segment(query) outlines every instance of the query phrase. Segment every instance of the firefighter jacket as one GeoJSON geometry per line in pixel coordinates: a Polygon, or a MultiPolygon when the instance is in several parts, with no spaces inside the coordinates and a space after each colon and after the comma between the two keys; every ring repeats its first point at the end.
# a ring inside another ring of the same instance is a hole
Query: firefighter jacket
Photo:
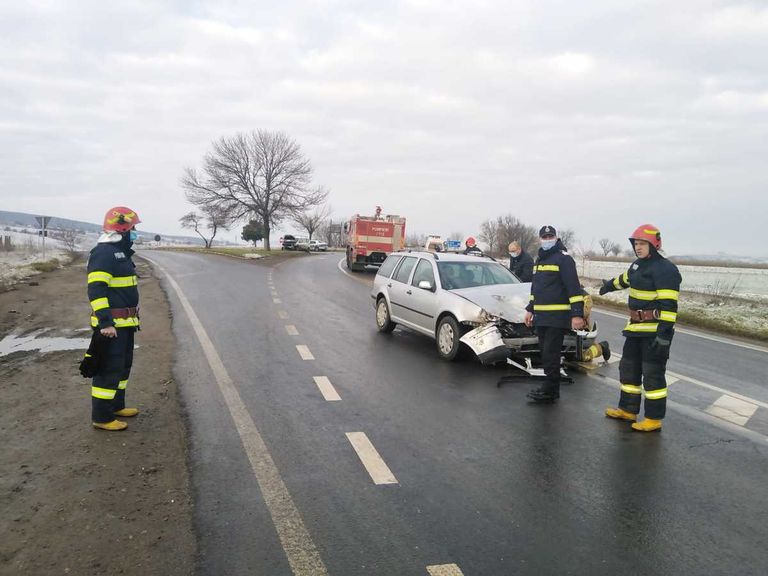
{"type": "Polygon", "coordinates": [[[91,323],[92,328],[104,328],[114,326],[118,328],[139,327],[138,313],[134,311],[126,317],[113,317],[112,309],[123,309],[121,315],[125,315],[125,309],[138,309],[139,297],[135,267],[131,257],[135,253],[131,248],[132,242],[123,238],[118,233],[103,235],[96,246],[91,250],[88,262],[88,297],[92,308],[91,323]]]}
{"type": "Polygon", "coordinates": [[[571,317],[584,317],[584,296],[579,281],[575,263],[572,257],[568,255],[563,244],[558,240],[554,247],[548,250],[539,249],[538,257],[534,266],[530,300],[526,310],[534,314],[534,325],[566,328],[571,329],[571,317]]]}
{"type": "Polygon", "coordinates": [[[608,292],[629,288],[628,307],[632,310],[653,310],[655,318],[638,321],[630,320],[623,329],[623,336],[630,337],[657,336],[671,340],[674,333],[674,327],[677,317],[679,291],[682,279],[677,266],[659,254],[655,249],[651,248],[651,254],[648,258],[635,260],[625,273],[609,281],[608,292]]]}
{"type": "Polygon", "coordinates": [[[521,251],[518,257],[510,257],[509,270],[522,282],[531,282],[533,275],[533,268],[534,264],[531,256],[527,252],[521,251]]]}

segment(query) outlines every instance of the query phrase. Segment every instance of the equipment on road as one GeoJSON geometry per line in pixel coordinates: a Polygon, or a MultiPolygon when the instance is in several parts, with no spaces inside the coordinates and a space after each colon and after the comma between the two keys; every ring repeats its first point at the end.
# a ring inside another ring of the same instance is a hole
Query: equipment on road
{"type": "Polygon", "coordinates": [[[368,266],[379,268],[388,255],[402,249],[405,244],[405,233],[406,219],[396,215],[381,216],[382,208],[377,206],[376,211],[373,217],[356,214],[344,225],[344,231],[347,235],[346,250],[346,265],[352,271],[363,271],[368,266]]]}

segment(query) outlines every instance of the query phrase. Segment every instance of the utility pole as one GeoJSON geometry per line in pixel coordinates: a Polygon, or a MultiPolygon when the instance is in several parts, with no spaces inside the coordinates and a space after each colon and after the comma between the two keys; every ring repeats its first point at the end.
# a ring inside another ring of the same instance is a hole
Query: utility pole
{"type": "Polygon", "coordinates": [[[51,217],[49,216],[35,216],[36,220],[41,228],[42,244],[43,256],[43,260],[45,260],[45,241],[47,234],[47,228],[49,221],[50,223],[51,217]]]}

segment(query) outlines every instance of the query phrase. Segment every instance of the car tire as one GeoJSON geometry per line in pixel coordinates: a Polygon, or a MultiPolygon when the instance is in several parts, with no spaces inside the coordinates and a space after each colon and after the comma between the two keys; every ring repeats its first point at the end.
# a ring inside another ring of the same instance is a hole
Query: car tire
{"type": "Polygon", "coordinates": [[[462,350],[462,344],[459,339],[464,335],[457,321],[453,316],[447,315],[442,318],[437,325],[436,336],[436,345],[438,353],[442,359],[449,361],[454,361],[460,357],[462,350]]]}
{"type": "Polygon", "coordinates": [[[377,302],[376,309],[376,322],[378,331],[382,333],[390,333],[395,329],[396,325],[391,319],[389,308],[385,297],[380,297],[377,302]]]}

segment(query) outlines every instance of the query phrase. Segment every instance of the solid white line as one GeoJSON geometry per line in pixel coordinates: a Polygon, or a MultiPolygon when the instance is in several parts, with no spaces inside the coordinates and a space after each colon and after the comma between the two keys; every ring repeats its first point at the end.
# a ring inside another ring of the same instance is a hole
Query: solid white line
{"type": "Polygon", "coordinates": [[[342,265],[346,260],[346,258],[342,258],[338,263],[337,266],[340,271],[344,274],[349,277],[357,280],[358,278],[353,275],[349,272],[343,269],[342,265]]]}
{"type": "Polygon", "coordinates": [[[443,565],[439,565],[427,566],[426,568],[430,576],[464,576],[462,571],[460,569],[456,564],[445,564],[443,565]]]}
{"type": "Polygon", "coordinates": [[[305,345],[296,345],[296,349],[303,360],[315,360],[315,359],[308,347],[305,345]]]}
{"type": "Polygon", "coordinates": [[[218,353],[194,310],[176,281],[156,262],[149,260],[164,273],[187,314],[233,420],[261,491],[285,553],[295,576],[327,575],[327,570],[292,498],[257,427],[242,400],[218,353]]]}
{"type": "Polygon", "coordinates": [[[328,378],[324,376],[315,376],[313,378],[321,393],[326,401],[340,401],[341,399],[337,392],[328,378]]]}
{"type": "Polygon", "coordinates": [[[726,395],[721,395],[706,411],[710,414],[717,417],[734,423],[743,426],[746,424],[758,408],[758,406],[726,395]]]}
{"type": "Polygon", "coordinates": [[[286,325],[285,328],[288,335],[293,336],[298,336],[299,334],[298,330],[297,329],[294,325],[286,325]]]}
{"type": "Polygon", "coordinates": [[[279,318],[282,319],[288,319],[289,316],[287,312],[282,310],[279,310],[277,313],[279,318]]]}
{"type": "Polygon", "coordinates": [[[388,484],[398,484],[397,480],[379,454],[364,432],[351,432],[346,435],[364,466],[375,484],[379,485],[388,484]]]}
{"type": "MultiPolygon", "coordinates": [[[[764,353],[768,353],[768,348],[753,344],[746,343],[712,335],[676,326],[674,331],[681,333],[720,343],[731,345],[764,353]]],[[[594,310],[599,313],[626,320],[627,314],[621,314],[607,310],[601,307],[595,307],[594,310]]]]}

